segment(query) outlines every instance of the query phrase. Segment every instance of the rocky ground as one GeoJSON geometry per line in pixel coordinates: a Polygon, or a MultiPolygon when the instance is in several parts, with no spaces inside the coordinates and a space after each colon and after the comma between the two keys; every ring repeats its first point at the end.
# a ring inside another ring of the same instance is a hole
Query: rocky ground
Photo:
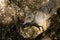
{"type": "Polygon", "coordinates": [[[0,37],[1,39],[0,40],[60,40],[60,0],[0,0],[0,37]]]}

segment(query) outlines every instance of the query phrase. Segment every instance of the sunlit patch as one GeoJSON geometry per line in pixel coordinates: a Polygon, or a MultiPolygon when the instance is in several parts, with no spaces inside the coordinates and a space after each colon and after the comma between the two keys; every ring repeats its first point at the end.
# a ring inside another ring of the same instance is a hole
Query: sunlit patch
{"type": "Polygon", "coordinates": [[[3,8],[6,6],[7,2],[7,0],[0,0],[0,7],[3,8]]]}
{"type": "Polygon", "coordinates": [[[4,24],[8,24],[12,22],[12,18],[7,16],[3,19],[5,20],[2,20],[3,25],[4,24]]]}
{"type": "Polygon", "coordinates": [[[41,5],[43,5],[49,3],[50,0],[40,0],[42,1],[41,5]]]}
{"type": "Polygon", "coordinates": [[[36,38],[39,34],[43,32],[42,29],[43,28],[39,28],[42,30],[38,30],[40,29],[35,26],[31,26],[33,27],[27,27],[23,29],[23,28],[20,29],[20,33],[24,38],[36,38]],[[31,36],[32,36],[33,37],[31,37],[31,36]]]}

